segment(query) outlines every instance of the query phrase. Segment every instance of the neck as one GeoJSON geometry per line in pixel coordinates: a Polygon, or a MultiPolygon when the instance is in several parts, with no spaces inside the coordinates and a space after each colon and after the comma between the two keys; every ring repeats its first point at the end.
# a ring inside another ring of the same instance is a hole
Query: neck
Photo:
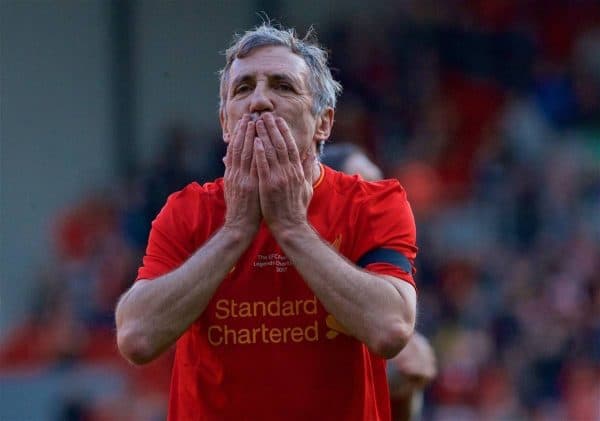
{"type": "Polygon", "coordinates": [[[319,179],[321,175],[322,168],[318,159],[315,159],[312,165],[313,165],[313,169],[312,174],[313,174],[312,179],[312,184],[314,185],[319,179]]]}

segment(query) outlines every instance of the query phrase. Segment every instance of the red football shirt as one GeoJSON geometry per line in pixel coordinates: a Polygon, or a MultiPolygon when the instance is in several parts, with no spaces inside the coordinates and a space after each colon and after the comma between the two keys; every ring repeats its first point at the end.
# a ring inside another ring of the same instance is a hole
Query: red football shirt
{"type": "MultiPolygon", "coordinates": [[[[204,312],[177,341],[170,395],[169,420],[390,420],[390,409],[384,359],[372,354],[365,345],[344,333],[333,317],[329,315],[284,254],[264,224],[251,245],[219,287],[204,312]]],[[[369,270],[398,277],[414,285],[412,264],[416,254],[414,219],[404,191],[397,181],[370,182],[323,167],[321,178],[316,184],[308,212],[309,222],[320,235],[350,261],[361,262],[369,270]]],[[[153,223],[146,254],[137,279],[152,279],[171,271],[183,263],[223,224],[225,211],[223,180],[201,185],[194,183],[172,195],[153,223]]]]}

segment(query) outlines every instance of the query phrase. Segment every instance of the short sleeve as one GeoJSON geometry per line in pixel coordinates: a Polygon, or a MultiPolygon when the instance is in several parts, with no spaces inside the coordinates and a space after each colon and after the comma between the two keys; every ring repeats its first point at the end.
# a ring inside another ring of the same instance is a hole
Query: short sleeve
{"type": "Polygon", "coordinates": [[[418,249],[416,245],[416,228],[413,213],[404,190],[396,180],[385,180],[380,182],[366,183],[365,190],[365,196],[357,210],[355,230],[356,246],[353,254],[356,264],[370,271],[380,274],[390,275],[406,281],[415,286],[414,276],[415,272],[414,263],[418,249]]]}
{"type": "Polygon", "coordinates": [[[166,203],[152,223],[147,246],[142,265],[138,270],[136,281],[142,279],[153,279],[163,275],[175,269],[185,262],[193,252],[193,229],[190,223],[193,210],[189,198],[189,193],[185,189],[169,196],[166,203]]]}

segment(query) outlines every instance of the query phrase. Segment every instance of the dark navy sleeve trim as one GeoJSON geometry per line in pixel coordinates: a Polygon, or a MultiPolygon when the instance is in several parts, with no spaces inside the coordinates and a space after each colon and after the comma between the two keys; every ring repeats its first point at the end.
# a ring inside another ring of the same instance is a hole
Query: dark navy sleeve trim
{"type": "Polygon", "coordinates": [[[398,267],[410,275],[412,272],[412,266],[408,258],[396,250],[384,248],[376,248],[366,253],[358,260],[357,265],[363,268],[372,263],[387,263],[398,267]]]}

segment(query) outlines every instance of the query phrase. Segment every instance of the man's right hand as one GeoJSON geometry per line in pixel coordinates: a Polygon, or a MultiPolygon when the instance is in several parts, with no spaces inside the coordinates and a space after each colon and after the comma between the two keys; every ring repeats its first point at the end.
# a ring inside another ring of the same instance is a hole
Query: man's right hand
{"type": "MultiPolygon", "coordinates": [[[[128,360],[137,364],[144,364],[153,360],[171,346],[203,313],[218,287],[248,247],[258,229],[261,218],[257,172],[252,163],[255,133],[254,123],[248,124],[249,117],[245,116],[236,127],[225,158],[224,192],[227,209],[223,228],[219,230],[180,265],[151,280],[141,279],[122,296],[116,309],[117,341],[120,351],[128,360]]],[[[194,233],[186,232],[184,238],[171,221],[178,208],[172,208],[173,203],[169,202],[153,223],[147,254],[153,261],[164,252],[164,248],[172,248],[169,259],[185,258],[185,240],[194,233]]],[[[190,202],[180,203],[176,206],[186,206],[190,202]]]]}
{"type": "Polygon", "coordinates": [[[224,159],[225,166],[224,181],[224,191],[227,210],[226,211],[224,227],[246,233],[252,237],[258,230],[262,216],[260,210],[258,177],[253,155],[254,141],[256,134],[255,122],[251,121],[250,115],[245,114],[235,127],[232,140],[228,144],[227,153],[224,159]]]}

